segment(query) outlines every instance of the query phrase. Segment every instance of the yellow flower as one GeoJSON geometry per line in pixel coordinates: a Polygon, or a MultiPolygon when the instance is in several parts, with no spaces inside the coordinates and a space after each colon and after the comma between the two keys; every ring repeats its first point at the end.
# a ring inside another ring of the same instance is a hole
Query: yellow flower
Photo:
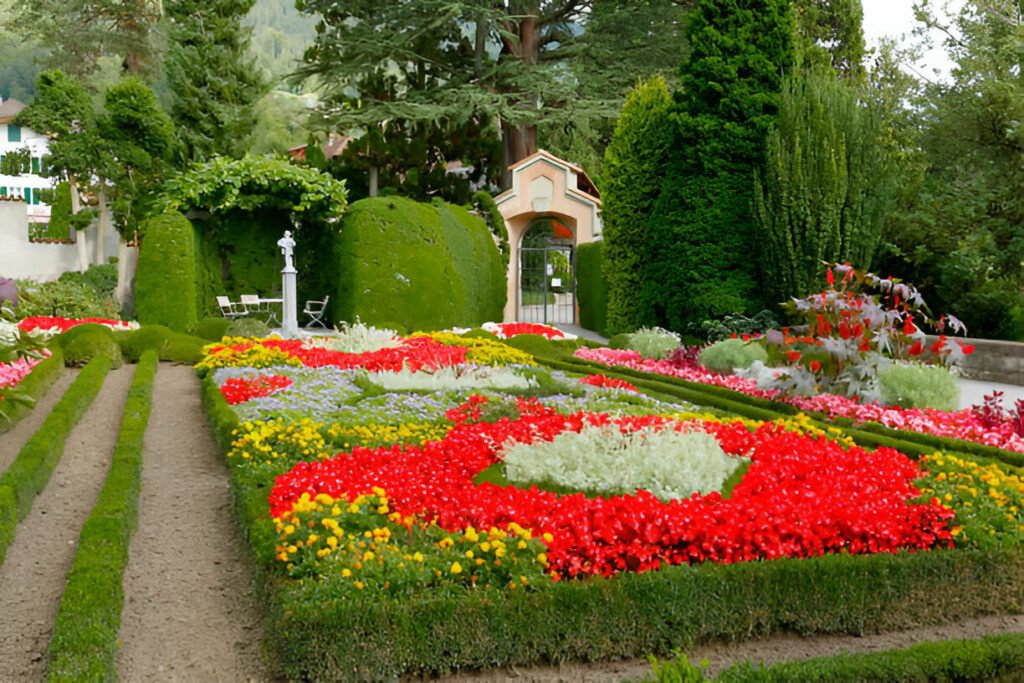
{"type": "Polygon", "coordinates": [[[460,574],[463,570],[462,566],[457,562],[453,562],[450,568],[450,572],[453,574],[460,574]]]}

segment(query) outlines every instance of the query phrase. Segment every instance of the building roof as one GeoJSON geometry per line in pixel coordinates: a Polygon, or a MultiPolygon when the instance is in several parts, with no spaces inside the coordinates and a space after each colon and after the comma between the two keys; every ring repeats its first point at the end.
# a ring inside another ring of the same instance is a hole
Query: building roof
{"type": "Polygon", "coordinates": [[[9,99],[0,102],[0,123],[8,123],[27,106],[23,103],[14,99],[9,99]]]}
{"type": "MultiPolygon", "coordinates": [[[[321,146],[324,156],[328,159],[339,156],[353,137],[336,135],[332,134],[321,146]]],[[[288,151],[291,156],[298,159],[306,159],[306,144],[289,149],[288,151]]]]}
{"type": "Polygon", "coordinates": [[[571,162],[562,159],[542,149],[529,156],[509,166],[508,169],[513,172],[517,169],[531,164],[539,158],[543,158],[556,165],[564,167],[576,174],[577,180],[577,189],[583,193],[596,199],[600,199],[600,193],[593,181],[581,167],[571,162]]]}

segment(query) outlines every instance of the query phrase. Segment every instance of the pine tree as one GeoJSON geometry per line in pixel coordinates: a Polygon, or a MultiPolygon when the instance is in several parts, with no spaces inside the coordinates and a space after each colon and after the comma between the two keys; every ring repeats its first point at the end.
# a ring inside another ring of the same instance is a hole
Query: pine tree
{"type": "Polygon", "coordinates": [[[681,85],[672,114],[676,124],[664,184],[646,230],[654,252],[644,280],[642,299],[654,302],[654,322],[682,332],[688,325],[731,312],[754,311],[762,304],[758,289],[757,250],[752,212],[753,170],[763,162],[765,139],[777,112],[783,74],[794,61],[793,35],[795,30],[791,4],[788,0],[699,0],[688,25],[692,53],[681,69],[681,85]]]}
{"type": "Polygon", "coordinates": [[[238,157],[245,153],[247,138],[256,125],[255,104],[266,91],[266,86],[248,51],[251,29],[241,23],[255,0],[168,0],[164,7],[170,23],[169,33],[171,41],[166,61],[165,70],[172,97],[171,113],[175,124],[181,161],[204,161],[217,154],[238,157]]]}
{"type": "Polygon", "coordinates": [[[668,145],[671,139],[668,114],[672,103],[665,80],[659,76],[638,84],[628,95],[611,141],[605,153],[603,207],[604,271],[608,281],[609,293],[607,330],[609,334],[633,331],[647,322],[650,314],[643,302],[638,300],[638,293],[643,291],[644,268],[650,259],[645,227],[661,188],[668,145]]]}

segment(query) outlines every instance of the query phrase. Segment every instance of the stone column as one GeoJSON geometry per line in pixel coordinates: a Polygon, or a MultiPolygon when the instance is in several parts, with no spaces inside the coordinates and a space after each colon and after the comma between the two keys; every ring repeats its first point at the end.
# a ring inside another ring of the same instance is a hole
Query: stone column
{"type": "Polygon", "coordinates": [[[294,266],[292,259],[295,242],[290,231],[285,231],[283,238],[277,242],[285,258],[285,266],[282,270],[282,290],[283,294],[282,313],[282,335],[287,338],[293,338],[299,336],[299,328],[297,320],[297,298],[296,279],[297,271],[294,266]]]}

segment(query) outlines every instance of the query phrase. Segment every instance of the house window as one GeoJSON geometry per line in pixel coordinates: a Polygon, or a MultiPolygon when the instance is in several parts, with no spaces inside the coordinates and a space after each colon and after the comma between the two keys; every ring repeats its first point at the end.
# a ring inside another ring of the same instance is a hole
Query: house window
{"type": "Polygon", "coordinates": [[[31,162],[31,169],[33,174],[39,174],[41,170],[41,158],[37,157],[32,157],[31,162]]]}
{"type": "Polygon", "coordinates": [[[27,204],[31,203],[32,195],[31,188],[24,188],[23,196],[24,200],[27,204]]]}
{"type": "Polygon", "coordinates": [[[0,196],[6,196],[7,194],[7,188],[4,186],[0,186],[0,196]]]}
{"type": "Polygon", "coordinates": [[[8,142],[21,142],[21,130],[19,126],[11,125],[10,124],[7,126],[8,138],[8,142]]]}
{"type": "Polygon", "coordinates": [[[41,203],[41,199],[40,190],[36,189],[33,193],[32,198],[32,205],[38,205],[41,203]]]}

